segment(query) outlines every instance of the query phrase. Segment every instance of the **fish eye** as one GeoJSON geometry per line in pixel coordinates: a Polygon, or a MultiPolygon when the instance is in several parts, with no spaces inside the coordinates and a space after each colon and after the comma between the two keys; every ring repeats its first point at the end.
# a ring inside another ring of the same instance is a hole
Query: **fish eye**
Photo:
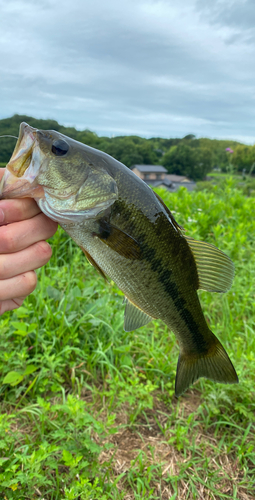
{"type": "Polygon", "coordinates": [[[52,144],[52,151],[54,155],[59,156],[63,156],[67,153],[69,149],[69,145],[64,140],[58,139],[60,140],[54,140],[52,144]]]}

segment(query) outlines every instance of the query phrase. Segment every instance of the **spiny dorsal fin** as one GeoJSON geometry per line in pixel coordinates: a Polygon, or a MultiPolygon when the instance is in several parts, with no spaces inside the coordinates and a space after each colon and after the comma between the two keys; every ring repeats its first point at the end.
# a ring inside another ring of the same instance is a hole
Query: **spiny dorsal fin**
{"type": "Polygon", "coordinates": [[[208,291],[215,292],[227,292],[231,287],[234,276],[234,265],[230,258],[223,252],[213,245],[205,242],[195,240],[186,236],[185,237],[192,251],[196,263],[199,281],[199,285],[198,288],[208,291]]]}
{"type": "Polygon", "coordinates": [[[167,213],[173,225],[176,229],[179,233],[181,231],[179,230],[184,230],[184,228],[178,224],[170,210],[165,204],[158,194],[155,191],[154,193],[158,200],[161,204],[167,213]]]}
{"type": "Polygon", "coordinates": [[[125,299],[126,305],[124,319],[124,330],[127,332],[134,330],[143,326],[149,323],[153,318],[145,313],[133,304],[126,298],[125,299]]]}

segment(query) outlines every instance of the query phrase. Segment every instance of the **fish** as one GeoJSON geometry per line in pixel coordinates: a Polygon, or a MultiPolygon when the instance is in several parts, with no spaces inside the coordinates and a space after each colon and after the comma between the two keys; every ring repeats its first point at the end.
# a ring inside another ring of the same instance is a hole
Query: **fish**
{"type": "Polygon", "coordinates": [[[156,193],[127,167],[109,155],[52,130],[45,131],[34,128],[23,122],[20,126],[19,138],[0,185],[0,198],[34,198],[43,213],[58,223],[82,249],[88,260],[104,278],[113,280],[125,296],[124,330],[128,332],[143,326],[155,319],[160,319],[174,332],[180,348],[175,381],[175,393],[178,398],[200,377],[223,383],[238,383],[238,378],[235,369],[225,349],[210,329],[203,314],[197,291],[201,289],[212,292],[226,292],[231,287],[234,275],[234,266],[230,258],[212,244],[195,240],[185,235],[170,210],[156,193]]]}

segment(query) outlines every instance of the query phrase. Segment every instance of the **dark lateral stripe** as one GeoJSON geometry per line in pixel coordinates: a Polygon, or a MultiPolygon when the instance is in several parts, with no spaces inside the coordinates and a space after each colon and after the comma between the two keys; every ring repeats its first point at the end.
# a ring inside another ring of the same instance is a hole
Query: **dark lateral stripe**
{"type": "Polygon", "coordinates": [[[164,289],[167,294],[172,300],[175,306],[179,312],[180,316],[187,326],[188,327],[194,344],[200,352],[206,350],[207,346],[203,335],[201,335],[198,324],[194,319],[192,314],[186,306],[185,308],[186,302],[185,298],[180,295],[178,288],[175,282],[171,280],[172,271],[164,268],[161,259],[157,258],[155,249],[151,248],[144,241],[142,244],[142,251],[143,257],[150,265],[153,271],[157,273],[159,282],[163,285],[164,289]]]}
{"type": "MultiPolygon", "coordinates": [[[[163,267],[162,260],[157,257],[155,249],[151,247],[146,243],[147,235],[143,233],[139,233],[139,240],[142,254],[141,258],[145,260],[149,263],[152,270],[157,274],[159,282],[162,283],[164,289],[167,295],[171,298],[174,303],[176,308],[179,312],[181,318],[187,326],[190,332],[191,338],[192,336],[193,345],[197,347],[198,351],[202,351],[207,350],[206,343],[204,337],[200,332],[199,326],[194,319],[192,314],[186,306],[186,300],[180,294],[177,285],[172,279],[172,271],[163,267]]],[[[117,200],[112,208],[112,215],[116,210],[116,213],[120,212],[123,218],[131,224],[133,218],[134,212],[130,206],[123,200],[117,200]]],[[[165,226],[164,215],[162,211],[162,217],[157,218],[158,233],[161,234],[165,226]]],[[[145,217],[141,210],[137,218],[145,217]]],[[[188,247],[186,251],[190,251],[188,247]]]]}

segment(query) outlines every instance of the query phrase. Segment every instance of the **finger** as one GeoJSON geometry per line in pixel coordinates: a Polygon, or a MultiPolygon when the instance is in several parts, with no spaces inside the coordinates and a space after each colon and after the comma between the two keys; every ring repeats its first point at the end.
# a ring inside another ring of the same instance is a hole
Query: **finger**
{"type": "Polygon", "coordinates": [[[10,278],[22,273],[33,270],[37,269],[42,266],[46,264],[52,255],[52,251],[50,246],[46,241],[41,241],[32,245],[27,248],[20,251],[8,254],[0,254],[0,279],[2,280],[10,278]]]}
{"type": "Polygon", "coordinates": [[[34,199],[30,198],[24,198],[22,199],[16,199],[0,200],[0,225],[7,224],[20,221],[31,218],[40,213],[41,211],[34,199]]]}
{"type": "Polygon", "coordinates": [[[6,169],[4,168],[0,168],[0,180],[1,180],[4,174],[6,169]]]}
{"type": "Polygon", "coordinates": [[[22,250],[39,241],[48,239],[56,232],[58,224],[44,215],[45,214],[40,213],[33,218],[0,227],[0,253],[10,253],[22,250]]]}
{"type": "Polygon", "coordinates": [[[0,280],[0,301],[12,300],[14,296],[15,297],[25,297],[31,293],[32,293],[36,286],[37,282],[37,277],[35,271],[28,271],[30,272],[20,274],[20,275],[4,280],[0,280]]]}
{"type": "Polygon", "coordinates": [[[22,305],[25,298],[26,297],[19,297],[17,298],[11,299],[0,302],[0,316],[6,312],[6,311],[10,311],[16,309],[22,305]]]}

